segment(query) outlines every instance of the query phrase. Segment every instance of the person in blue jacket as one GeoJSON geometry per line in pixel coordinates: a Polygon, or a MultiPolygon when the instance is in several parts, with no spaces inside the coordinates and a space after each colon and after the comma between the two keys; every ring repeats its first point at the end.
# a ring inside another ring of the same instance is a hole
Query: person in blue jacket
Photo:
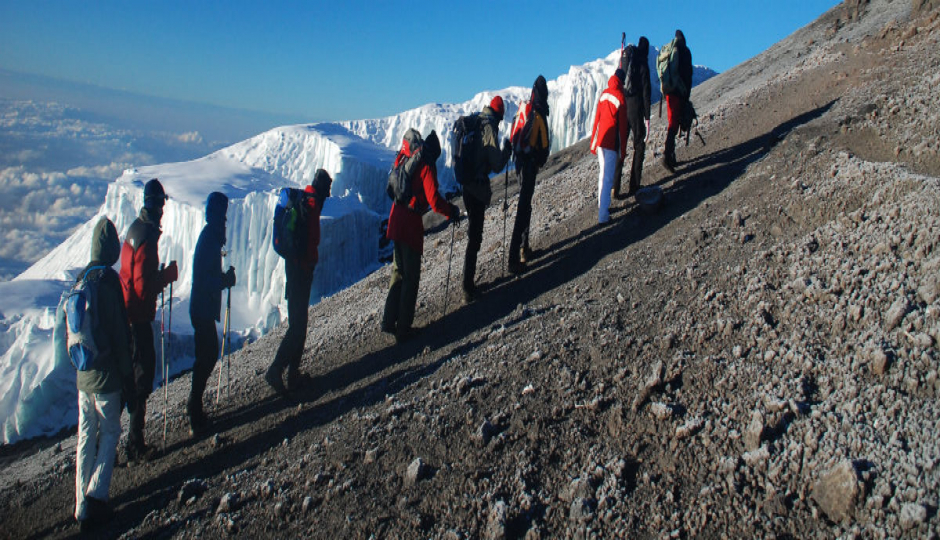
{"type": "Polygon", "coordinates": [[[191,391],[187,404],[187,411],[190,421],[190,431],[193,436],[201,435],[210,429],[211,423],[203,410],[203,396],[207,383],[219,356],[219,341],[215,323],[220,320],[221,312],[222,290],[235,286],[236,280],[234,268],[230,266],[227,272],[222,272],[222,249],[226,242],[226,221],[228,198],[223,193],[213,192],[207,198],[205,214],[206,223],[197,241],[193,259],[193,273],[190,306],[191,323],[194,330],[195,352],[191,391]]]}

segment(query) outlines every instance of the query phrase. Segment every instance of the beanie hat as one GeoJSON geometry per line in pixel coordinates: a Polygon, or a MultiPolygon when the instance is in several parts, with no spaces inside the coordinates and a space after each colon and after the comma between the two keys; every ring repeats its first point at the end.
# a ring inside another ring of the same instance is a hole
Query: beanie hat
{"type": "Polygon", "coordinates": [[[625,83],[625,73],[622,69],[618,68],[615,72],[614,75],[619,79],[621,83],[625,83]]]}
{"type": "Polygon", "coordinates": [[[145,184],[144,191],[144,208],[162,208],[168,198],[161,183],[155,178],[150,180],[145,184]]]}
{"type": "Polygon", "coordinates": [[[224,222],[227,213],[228,203],[229,201],[227,196],[220,192],[212,192],[207,198],[205,212],[206,223],[211,223],[224,222]]]}
{"type": "Polygon", "coordinates": [[[679,38],[684,41],[685,39],[685,37],[682,31],[678,29],[677,29],[675,33],[675,37],[678,38],[679,38]]]}
{"type": "Polygon", "coordinates": [[[503,118],[505,113],[505,109],[503,100],[500,95],[496,95],[491,101],[489,105],[492,110],[501,118],[503,118]]]}
{"type": "Polygon", "coordinates": [[[433,129],[424,140],[424,145],[423,149],[424,159],[426,163],[431,164],[435,163],[441,154],[441,150],[440,141],[436,133],[433,129]]]}
{"type": "Polygon", "coordinates": [[[332,183],[332,179],[327,171],[321,168],[316,171],[310,185],[314,188],[317,196],[324,198],[330,196],[330,187],[332,183]]]}

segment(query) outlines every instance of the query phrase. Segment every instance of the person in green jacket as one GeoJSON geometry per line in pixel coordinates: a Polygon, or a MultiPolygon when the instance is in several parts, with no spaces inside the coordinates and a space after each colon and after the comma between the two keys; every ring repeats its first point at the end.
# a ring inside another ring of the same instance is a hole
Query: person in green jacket
{"type": "MultiPolygon", "coordinates": [[[[103,217],[97,222],[92,236],[91,261],[79,274],[76,283],[92,280],[97,281],[97,297],[94,306],[92,334],[97,353],[90,368],[77,371],[78,409],[78,428],[76,458],[76,497],[75,516],[83,532],[110,520],[111,510],[108,505],[109,490],[118,442],[121,434],[122,389],[132,387],[132,359],[129,325],[119,276],[112,268],[120,256],[121,246],[115,226],[109,219],[103,217]]],[[[65,339],[59,339],[57,347],[67,347],[65,339]]],[[[64,310],[60,309],[56,317],[64,321],[64,310]]]]}

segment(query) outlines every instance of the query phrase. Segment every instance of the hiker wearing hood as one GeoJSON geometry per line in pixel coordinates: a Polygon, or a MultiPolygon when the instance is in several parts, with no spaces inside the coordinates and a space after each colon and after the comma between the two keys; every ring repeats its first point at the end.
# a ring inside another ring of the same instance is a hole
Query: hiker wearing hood
{"type": "Polygon", "coordinates": [[[617,162],[624,160],[628,133],[627,114],[623,91],[624,71],[618,68],[608,82],[608,87],[602,94],[599,100],[592,130],[590,151],[598,156],[599,164],[598,193],[598,223],[606,223],[609,219],[609,209],[615,171],[617,162]]]}
{"type": "Polygon", "coordinates": [[[691,53],[686,44],[685,37],[681,30],[676,30],[673,42],[678,54],[679,76],[682,82],[682,88],[666,94],[665,98],[667,106],[667,118],[668,124],[664,155],[664,165],[672,173],[678,164],[675,152],[675,140],[680,127],[682,112],[690,98],[692,85],[693,67],[691,53]]]}
{"type": "Polygon", "coordinates": [[[161,234],[160,224],[167,196],[158,179],[151,179],[144,187],[144,205],[137,218],[128,229],[121,251],[121,267],[120,274],[124,298],[132,333],[135,389],[127,404],[130,425],[126,446],[128,461],[135,461],[149,457],[151,453],[145,442],[144,433],[147,400],[152,392],[156,365],[156,356],[152,323],[155,319],[157,299],[163,289],[178,278],[177,261],[172,261],[165,269],[160,269],[157,243],[161,234]]]}
{"type": "Polygon", "coordinates": [[[550,150],[550,141],[547,123],[549,112],[547,83],[543,76],[539,75],[533,85],[529,101],[525,107],[521,107],[512,127],[511,136],[516,162],[516,172],[521,175],[521,181],[518,204],[508,252],[508,268],[511,273],[518,274],[525,270],[525,263],[531,260],[533,255],[529,243],[529,230],[536,177],[539,169],[546,163],[550,150]]]}
{"type": "Polygon", "coordinates": [[[289,392],[294,394],[304,386],[309,386],[311,382],[310,378],[302,374],[299,369],[303,354],[308,324],[308,312],[314,272],[318,259],[318,248],[320,240],[320,217],[325,201],[331,194],[332,177],[323,169],[318,169],[315,173],[310,185],[305,188],[306,219],[307,231],[307,248],[303,257],[298,259],[285,259],[285,293],[288,311],[288,329],[278,348],[275,357],[265,374],[265,380],[279,395],[287,397],[289,392]],[[284,385],[284,371],[287,371],[287,386],[284,385]]]}
{"type": "Polygon", "coordinates": [[[623,57],[629,60],[629,65],[621,65],[621,69],[625,72],[624,94],[626,102],[628,132],[633,136],[633,155],[627,194],[621,194],[621,181],[623,162],[619,160],[614,179],[614,195],[618,200],[634,194],[640,188],[646,145],[646,141],[648,137],[651,106],[651,85],[648,61],[649,43],[646,37],[640,36],[637,46],[629,45],[623,57]]]}
{"type": "MultiPolygon", "coordinates": [[[[117,262],[121,251],[121,246],[115,226],[108,218],[102,217],[95,225],[92,238],[90,263],[78,275],[76,282],[97,281],[97,296],[93,306],[93,341],[98,350],[91,369],[77,371],[76,379],[78,394],[78,429],[76,451],[76,503],[74,517],[80,522],[82,533],[108,520],[112,511],[107,505],[117,446],[121,433],[122,390],[129,386],[132,376],[130,335],[119,275],[111,267],[117,262]]],[[[58,309],[57,317],[66,328],[64,309],[58,309]]],[[[57,346],[67,347],[66,341],[62,340],[57,346]]],[[[68,355],[68,350],[56,353],[68,355]]]]}
{"type": "MultiPolygon", "coordinates": [[[[413,172],[411,182],[412,197],[407,205],[395,201],[390,211],[386,237],[394,242],[391,278],[381,323],[381,331],[393,334],[399,343],[413,337],[414,331],[412,327],[420,277],[424,230],[422,216],[429,208],[451,220],[458,220],[460,212],[457,206],[449,202],[439,194],[436,163],[441,153],[440,141],[434,130],[424,140],[421,149],[421,163],[413,172]]],[[[421,139],[415,130],[410,129],[395,160],[395,166],[418,150],[411,148],[408,139],[421,139]]]]}
{"type": "Polygon", "coordinates": [[[192,286],[190,298],[190,318],[194,330],[195,358],[192,373],[191,390],[187,405],[191,434],[195,436],[206,432],[212,426],[203,409],[203,396],[207,383],[216,363],[219,353],[219,346],[216,322],[221,320],[222,290],[235,286],[236,280],[234,268],[230,266],[227,272],[222,272],[222,249],[226,242],[226,221],[228,198],[223,193],[213,192],[208,196],[205,209],[206,224],[200,234],[194,252],[192,286]]]}
{"type": "Polygon", "coordinates": [[[508,164],[512,149],[508,138],[500,151],[498,128],[506,110],[501,96],[494,96],[489,106],[485,107],[480,114],[482,151],[478,155],[473,181],[465,183],[463,187],[463,198],[468,217],[468,240],[465,258],[462,288],[465,302],[472,302],[479,294],[474,282],[478,251],[482,245],[485,211],[491,200],[492,193],[489,177],[489,173],[501,171],[508,164]]]}

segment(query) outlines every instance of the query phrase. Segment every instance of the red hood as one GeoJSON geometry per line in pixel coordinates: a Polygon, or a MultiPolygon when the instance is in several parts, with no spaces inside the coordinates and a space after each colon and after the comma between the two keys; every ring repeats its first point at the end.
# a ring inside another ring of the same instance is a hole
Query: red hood
{"type": "Polygon", "coordinates": [[[615,89],[622,91],[623,87],[623,84],[620,80],[616,75],[612,75],[608,81],[608,89],[612,90],[615,89]]]}

